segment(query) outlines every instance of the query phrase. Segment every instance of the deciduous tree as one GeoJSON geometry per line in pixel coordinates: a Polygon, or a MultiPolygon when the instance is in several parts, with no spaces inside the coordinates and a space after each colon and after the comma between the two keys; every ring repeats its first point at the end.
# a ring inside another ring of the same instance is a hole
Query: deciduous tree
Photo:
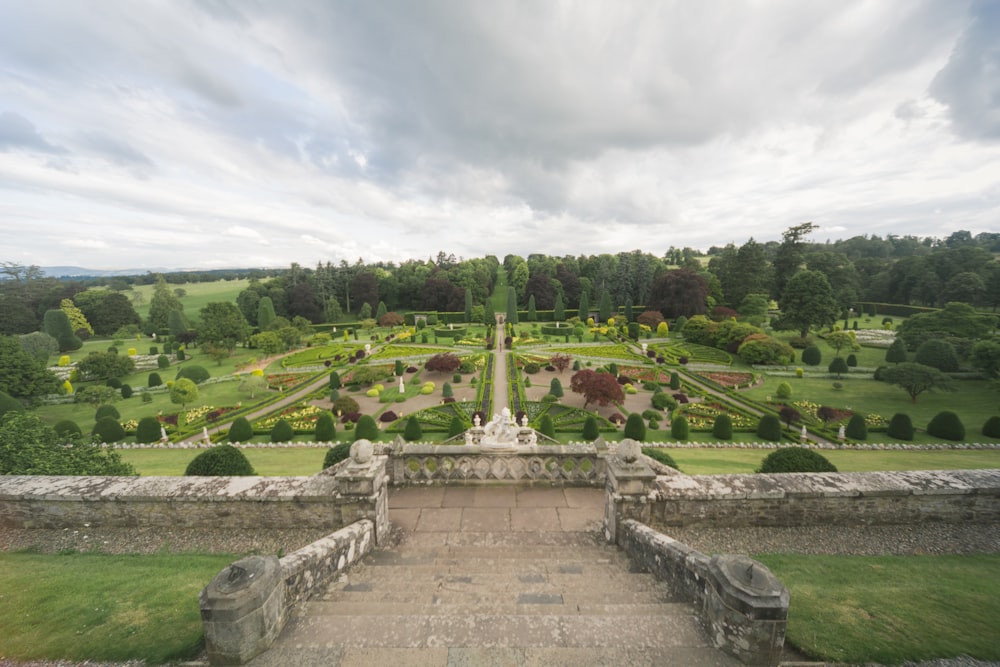
{"type": "Polygon", "coordinates": [[[200,340],[213,346],[224,349],[231,353],[238,343],[248,339],[251,329],[243,314],[234,302],[212,302],[200,309],[201,323],[198,333],[200,340]]]}
{"type": "Polygon", "coordinates": [[[592,402],[603,406],[624,402],[624,393],[616,378],[608,373],[599,373],[591,369],[583,369],[572,376],[570,386],[571,390],[575,393],[581,394],[585,398],[584,409],[592,402]]]}
{"type": "Polygon", "coordinates": [[[937,369],[926,365],[910,362],[904,362],[892,367],[882,369],[878,377],[882,381],[899,386],[905,390],[911,398],[911,402],[916,402],[918,396],[923,392],[936,389],[953,392],[954,388],[949,377],[937,369]]]}
{"type": "Polygon", "coordinates": [[[803,338],[807,336],[809,329],[814,326],[828,325],[835,322],[840,310],[833,295],[831,287],[825,275],[817,271],[802,270],[789,279],[780,299],[781,316],[779,321],[775,323],[775,328],[798,330],[803,338]]]}

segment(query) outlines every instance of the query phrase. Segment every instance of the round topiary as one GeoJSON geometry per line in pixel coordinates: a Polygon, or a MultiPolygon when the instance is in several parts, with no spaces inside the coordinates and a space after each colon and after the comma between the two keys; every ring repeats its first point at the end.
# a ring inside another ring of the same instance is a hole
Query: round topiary
{"type": "Polygon", "coordinates": [[[178,372],[175,379],[187,378],[198,384],[208,380],[211,376],[209,372],[203,366],[191,364],[182,367],[178,372]]]}
{"type": "Polygon", "coordinates": [[[584,422],[582,430],[582,437],[586,442],[591,442],[599,437],[599,430],[596,419],[593,415],[588,415],[584,422]]]}
{"type": "Polygon", "coordinates": [[[927,433],[936,437],[942,438],[955,441],[962,441],[965,437],[965,429],[958,415],[951,411],[942,411],[933,417],[927,426],[927,433]]]}
{"type": "Polygon", "coordinates": [[[334,419],[330,413],[324,412],[317,418],[316,422],[314,435],[316,442],[331,442],[335,440],[336,434],[336,429],[334,419]]]}
{"type": "Polygon", "coordinates": [[[934,367],[944,372],[953,372],[959,370],[959,359],[954,345],[946,341],[932,338],[919,345],[914,358],[915,362],[934,367]]]}
{"type": "Polygon", "coordinates": [[[68,438],[79,435],[82,435],[82,431],[76,422],[67,419],[59,421],[55,424],[54,429],[58,436],[64,438],[68,438]]]}
{"type": "Polygon", "coordinates": [[[230,426],[227,438],[229,442],[249,442],[253,437],[253,429],[247,418],[242,416],[236,418],[230,426]]]}
{"type": "Polygon", "coordinates": [[[847,356],[846,361],[848,367],[858,367],[858,360],[856,355],[852,353],[847,356]]]}
{"type": "Polygon", "coordinates": [[[106,386],[116,389],[120,389],[122,387],[122,383],[120,379],[114,377],[110,378],[105,381],[106,386]]]}
{"type": "Polygon", "coordinates": [[[25,409],[23,404],[17,399],[2,391],[0,391],[0,417],[1,417],[8,412],[23,412],[25,409]]]}
{"type": "Polygon", "coordinates": [[[985,436],[995,438],[1000,438],[1000,416],[991,416],[984,424],[982,428],[982,434],[985,436]]]}
{"type": "Polygon", "coordinates": [[[185,472],[185,476],[252,476],[256,474],[251,464],[240,450],[230,445],[223,444],[211,448],[196,456],[188,465],[185,472]]]}
{"type": "Polygon", "coordinates": [[[330,448],[327,452],[324,458],[323,467],[324,470],[348,458],[350,454],[351,443],[343,443],[330,448]]]}
{"type": "Polygon", "coordinates": [[[272,428],[270,435],[270,441],[273,443],[277,443],[290,442],[294,437],[294,430],[287,420],[281,418],[272,428]]]}
{"type": "Polygon", "coordinates": [[[646,436],[646,426],[641,415],[634,412],[629,414],[625,424],[624,433],[624,437],[632,439],[641,442],[645,440],[646,436]]]}
{"type": "Polygon", "coordinates": [[[681,415],[676,415],[671,421],[671,437],[679,441],[686,441],[689,436],[689,424],[687,419],[681,415]]]}
{"type": "Polygon", "coordinates": [[[660,448],[645,447],[641,449],[643,454],[656,461],[662,464],[670,467],[679,470],[678,466],[671,456],[664,450],[660,448]]]}
{"type": "Polygon", "coordinates": [[[541,369],[540,364],[533,362],[529,362],[524,365],[523,369],[525,373],[530,374],[537,374],[541,369]]]}
{"type": "Polygon", "coordinates": [[[162,354],[157,357],[157,365],[159,369],[165,369],[170,366],[170,362],[169,358],[166,354],[162,354]]]}
{"type": "Polygon", "coordinates": [[[405,441],[411,442],[418,441],[423,437],[422,428],[419,420],[412,416],[407,419],[403,435],[405,441]]]}
{"type": "Polygon", "coordinates": [[[801,357],[802,363],[812,366],[816,366],[820,364],[822,359],[822,354],[818,347],[814,345],[812,345],[805,348],[802,352],[801,357]]]}
{"type": "Polygon", "coordinates": [[[773,442],[780,441],[782,436],[782,427],[779,419],[776,415],[766,414],[760,420],[756,432],[757,436],[765,440],[773,442]]]}
{"type": "Polygon", "coordinates": [[[659,410],[671,410],[677,407],[677,403],[675,399],[665,392],[660,391],[653,394],[651,398],[651,403],[653,407],[659,410]]]}
{"type": "Polygon", "coordinates": [[[720,414],[714,420],[712,433],[715,438],[722,440],[730,440],[732,437],[732,421],[729,415],[725,414],[720,414]]]}
{"type": "Polygon", "coordinates": [[[95,436],[103,443],[113,443],[118,442],[124,439],[126,435],[124,429],[115,417],[105,416],[97,420],[91,434],[95,436]]]}
{"type": "Polygon", "coordinates": [[[95,413],[95,422],[105,417],[111,417],[114,419],[120,419],[120,412],[112,405],[103,405],[98,407],[95,413]]]}
{"type": "Polygon", "coordinates": [[[186,356],[185,352],[183,348],[178,348],[176,351],[175,355],[177,360],[181,361],[185,360],[186,356]]]}
{"type": "Polygon", "coordinates": [[[377,424],[371,415],[362,415],[357,422],[354,437],[355,441],[362,439],[373,440],[377,439],[379,432],[377,424]]]}
{"type": "Polygon", "coordinates": [[[867,440],[867,426],[863,415],[858,414],[854,414],[850,419],[845,429],[845,433],[846,437],[856,440],[867,440]]]}
{"type": "Polygon", "coordinates": [[[800,447],[789,447],[776,450],[764,458],[760,467],[756,472],[763,473],[800,473],[837,472],[836,467],[826,458],[813,450],[800,447]]]}
{"type": "Polygon", "coordinates": [[[910,441],[914,436],[914,428],[909,415],[902,413],[896,413],[891,419],[887,428],[887,434],[893,438],[910,441]]]}
{"type": "Polygon", "coordinates": [[[776,394],[779,399],[788,399],[792,397],[792,388],[790,384],[786,381],[782,381],[777,387],[776,394]]]}
{"type": "Polygon", "coordinates": [[[132,386],[124,382],[121,386],[120,390],[122,398],[125,399],[131,398],[133,391],[132,386]]]}
{"type": "Polygon", "coordinates": [[[161,438],[160,423],[156,417],[146,416],[139,420],[136,430],[136,442],[143,443],[151,443],[156,442],[161,438]]]}
{"type": "Polygon", "coordinates": [[[158,372],[153,372],[148,376],[147,385],[150,388],[162,385],[162,379],[158,372]]]}
{"type": "Polygon", "coordinates": [[[849,372],[849,368],[845,359],[838,356],[832,360],[828,367],[828,372],[838,376],[849,372]]]}
{"type": "Polygon", "coordinates": [[[358,402],[350,396],[341,396],[333,401],[332,410],[335,414],[341,415],[354,413],[359,411],[360,409],[358,402]]]}

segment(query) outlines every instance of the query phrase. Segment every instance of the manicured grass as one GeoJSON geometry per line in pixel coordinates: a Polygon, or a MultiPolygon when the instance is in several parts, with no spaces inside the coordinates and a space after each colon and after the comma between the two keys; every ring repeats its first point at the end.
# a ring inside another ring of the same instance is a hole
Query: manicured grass
{"type": "MultiPolygon", "coordinates": [[[[178,288],[182,289],[187,293],[179,299],[184,307],[184,313],[193,324],[199,322],[199,310],[210,302],[235,302],[240,292],[246,289],[249,284],[249,279],[234,279],[200,283],[189,283],[176,285],[168,284],[171,291],[178,288]]],[[[140,285],[133,289],[143,295],[143,303],[135,308],[138,314],[145,320],[148,316],[149,308],[153,293],[154,285],[140,285]]],[[[125,294],[131,297],[131,292],[125,294]]]]}
{"type": "Polygon", "coordinates": [[[197,593],[235,557],[227,555],[132,555],[116,556],[97,554],[42,555],[29,553],[1,553],[0,564],[0,655],[15,660],[52,659],[111,661],[142,659],[152,664],[192,657],[200,648],[203,638],[197,593]]]}
{"type": "Polygon", "coordinates": [[[787,634],[788,641],[812,657],[836,662],[898,664],[906,660],[917,661],[966,655],[983,660],[1000,661],[1000,577],[1000,555],[876,557],[788,555],[756,555],[791,590],[787,634]]]}
{"type": "MultiPolygon", "coordinates": [[[[291,476],[312,475],[321,471],[326,448],[289,448],[263,449],[247,448],[241,449],[258,474],[264,476],[291,476]]],[[[132,464],[141,476],[182,476],[190,461],[204,450],[186,449],[145,449],[141,450],[119,450],[123,460],[132,464]]],[[[267,441],[266,437],[261,437],[260,441],[267,441]]]]}

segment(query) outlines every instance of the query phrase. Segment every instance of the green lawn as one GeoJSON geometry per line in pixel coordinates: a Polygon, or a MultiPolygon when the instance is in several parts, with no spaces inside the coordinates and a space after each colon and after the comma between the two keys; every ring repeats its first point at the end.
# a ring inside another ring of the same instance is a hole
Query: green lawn
{"type": "MultiPolygon", "coordinates": [[[[184,313],[194,326],[198,321],[200,309],[210,302],[235,302],[240,292],[246,289],[249,284],[249,279],[235,279],[233,280],[222,280],[211,282],[190,283],[175,285],[169,284],[170,289],[182,289],[187,293],[179,299],[184,307],[184,313]]],[[[148,317],[149,305],[153,294],[154,284],[135,286],[134,291],[142,294],[142,303],[134,307],[139,314],[144,320],[148,317]]],[[[126,293],[130,298],[132,293],[126,293]]]]}
{"type": "Polygon", "coordinates": [[[193,657],[202,646],[203,636],[198,601],[199,591],[224,567],[237,558],[229,555],[131,555],[117,556],[94,554],[45,555],[28,553],[0,553],[0,657],[19,660],[51,659],[110,661],[141,659],[153,664],[193,657]]]}
{"type": "Polygon", "coordinates": [[[1000,660],[1000,555],[876,557],[772,554],[756,555],[790,590],[787,640],[813,658],[838,662],[895,664],[964,655],[988,661],[1000,660]]]}
{"type": "MultiPolygon", "coordinates": [[[[291,476],[312,475],[320,472],[327,448],[299,448],[257,449],[244,447],[243,452],[257,473],[264,476],[291,476]]],[[[182,476],[188,464],[201,450],[183,449],[143,449],[141,450],[120,450],[121,458],[134,466],[141,476],[182,476]]]]}

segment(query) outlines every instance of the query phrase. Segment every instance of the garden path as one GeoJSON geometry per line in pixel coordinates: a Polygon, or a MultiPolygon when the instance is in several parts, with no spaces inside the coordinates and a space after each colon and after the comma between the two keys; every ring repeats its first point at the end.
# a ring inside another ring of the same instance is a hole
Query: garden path
{"type": "Polygon", "coordinates": [[[493,369],[492,387],[493,397],[493,411],[497,414],[501,414],[504,408],[509,408],[508,398],[507,361],[506,351],[500,343],[492,352],[495,358],[493,369]]]}

